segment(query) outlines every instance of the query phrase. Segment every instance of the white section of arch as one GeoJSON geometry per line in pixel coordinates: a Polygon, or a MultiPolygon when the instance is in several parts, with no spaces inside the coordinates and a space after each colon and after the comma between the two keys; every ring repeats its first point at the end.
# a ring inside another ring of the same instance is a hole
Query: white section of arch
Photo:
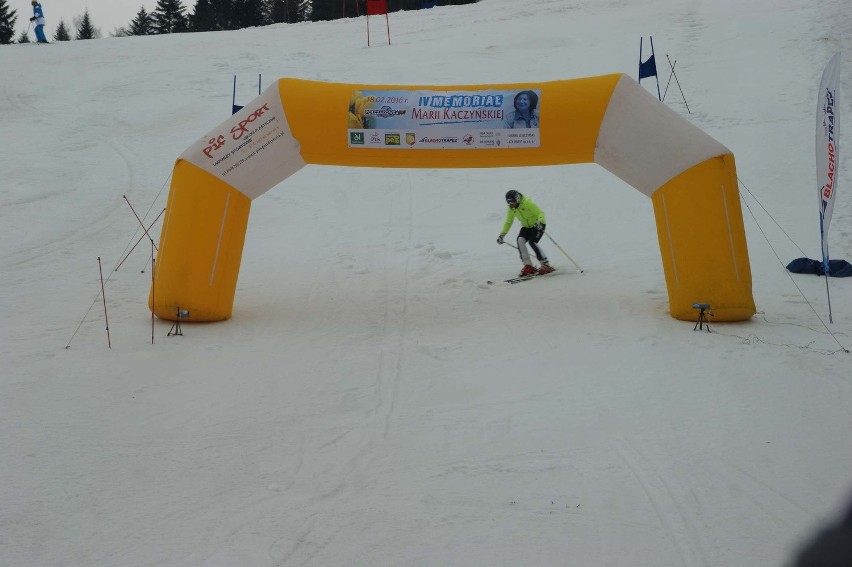
{"type": "Polygon", "coordinates": [[[253,200],[305,166],[300,153],[300,144],[292,135],[281,101],[277,80],[260,95],[231,117],[209,132],[184,152],[180,157],[222,180],[253,200]]]}
{"type": "Polygon", "coordinates": [[[731,153],[726,147],[662,103],[630,77],[623,75],[614,90],[602,122],[595,148],[595,162],[649,197],[661,186],[682,172],[710,158],[731,153]]]}

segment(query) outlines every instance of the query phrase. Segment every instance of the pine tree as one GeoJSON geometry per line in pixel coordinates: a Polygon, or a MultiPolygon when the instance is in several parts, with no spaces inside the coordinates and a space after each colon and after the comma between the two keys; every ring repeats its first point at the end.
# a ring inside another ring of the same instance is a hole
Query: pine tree
{"type": "Polygon", "coordinates": [[[261,0],[261,9],[263,17],[262,25],[268,25],[272,23],[271,19],[272,0],[261,0]]]}
{"type": "Polygon", "coordinates": [[[216,21],[219,29],[228,30],[236,29],[233,24],[234,18],[234,0],[212,0],[212,3],[216,21]]]}
{"type": "Polygon", "coordinates": [[[25,43],[30,43],[30,40],[28,35],[26,31],[22,31],[18,37],[17,42],[22,44],[25,43]]]}
{"type": "Polygon", "coordinates": [[[17,20],[16,10],[10,10],[6,0],[0,0],[0,44],[9,44],[13,42],[15,24],[17,20]]]}
{"type": "Polygon", "coordinates": [[[153,33],[160,34],[180,33],[188,30],[188,21],[185,12],[186,8],[183,4],[182,0],[158,0],[155,10],[151,13],[153,33]]]}
{"type": "MultiPolygon", "coordinates": [[[[421,0],[399,0],[397,3],[399,11],[406,10],[419,10],[422,4],[421,0]]],[[[456,1],[453,3],[459,4],[463,3],[460,1],[456,1]]]]}
{"type": "Polygon", "coordinates": [[[269,23],[287,23],[286,5],[285,0],[270,0],[269,3],[268,19],[269,23]]]}
{"type": "Polygon", "coordinates": [[[325,21],[339,19],[341,16],[343,2],[336,0],[300,0],[300,9],[307,17],[305,21],[325,21]]]}
{"type": "Polygon", "coordinates": [[[269,23],[294,23],[298,22],[298,0],[270,0],[269,19],[269,23]]]}
{"type": "Polygon", "coordinates": [[[128,29],[130,35],[139,36],[148,35],[152,35],[152,17],[146,10],[144,6],[141,6],[134,19],[130,23],[128,29]]]}
{"type": "Polygon", "coordinates": [[[197,0],[195,5],[193,14],[189,16],[189,20],[190,30],[196,32],[217,31],[221,29],[217,20],[215,10],[211,0],[197,0]]]}
{"type": "Polygon", "coordinates": [[[239,29],[264,25],[264,4],[262,0],[233,0],[232,7],[232,15],[233,13],[232,23],[233,29],[239,29]]]}
{"type": "Polygon", "coordinates": [[[93,27],[87,8],[76,30],[76,39],[79,40],[96,39],[96,32],[94,26],[93,27]]]}
{"type": "Polygon", "coordinates": [[[359,0],[347,0],[341,4],[338,8],[338,15],[334,18],[342,17],[349,18],[364,15],[366,10],[366,2],[359,0]]]}
{"type": "Polygon", "coordinates": [[[62,18],[59,23],[54,34],[54,41],[70,41],[71,39],[69,31],[65,24],[62,18]]]}
{"type": "Polygon", "coordinates": [[[297,21],[302,22],[308,21],[312,21],[313,15],[313,0],[296,0],[298,3],[296,10],[297,10],[297,21]]]}

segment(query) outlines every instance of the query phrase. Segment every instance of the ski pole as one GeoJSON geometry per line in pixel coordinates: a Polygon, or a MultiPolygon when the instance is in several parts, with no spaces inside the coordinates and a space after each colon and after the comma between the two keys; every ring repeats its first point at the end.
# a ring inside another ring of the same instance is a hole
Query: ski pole
{"type": "Polygon", "coordinates": [[[509,243],[504,241],[505,242],[501,242],[501,244],[505,244],[517,250],[519,249],[515,246],[509,243]]]}
{"type": "Polygon", "coordinates": [[[33,23],[32,20],[31,20],[27,30],[25,34],[28,37],[29,32],[32,27],[33,23]]]}
{"type": "Polygon", "coordinates": [[[544,233],[552,243],[572,262],[576,267],[581,274],[585,271],[575,262],[573,258],[566,253],[564,249],[546,232],[544,233]]]}

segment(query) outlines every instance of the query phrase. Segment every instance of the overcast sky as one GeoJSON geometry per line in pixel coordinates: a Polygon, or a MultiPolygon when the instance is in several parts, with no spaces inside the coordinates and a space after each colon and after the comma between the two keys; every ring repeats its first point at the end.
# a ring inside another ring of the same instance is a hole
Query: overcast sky
{"type": "MultiPolygon", "coordinates": [[[[94,26],[100,30],[103,37],[107,37],[118,27],[127,26],[142,6],[150,13],[156,5],[156,0],[41,0],[42,6],[46,20],[46,32],[50,40],[61,18],[69,28],[76,17],[81,17],[87,8],[90,18],[94,26]]],[[[32,14],[31,0],[9,0],[10,7],[18,12],[18,18],[16,26],[19,31],[25,30],[29,24],[29,18],[32,14]]],[[[195,3],[184,0],[184,4],[187,8],[187,14],[191,11],[195,3]]],[[[34,35],[30,31],[30,39],[34,41],[34,35]]]]}

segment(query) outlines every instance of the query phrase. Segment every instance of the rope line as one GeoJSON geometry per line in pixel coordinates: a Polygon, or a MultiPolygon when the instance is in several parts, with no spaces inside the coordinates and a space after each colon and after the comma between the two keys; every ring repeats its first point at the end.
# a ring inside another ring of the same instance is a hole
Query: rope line
{"type": "MultiPolygon", "coordinates": [[[[788,348],[794,348],[800,350],[812,352],[826,356],[832,356],[841,352],[846,353],[850,352],[843,347],[834,350],[828,349],[815,348],[812,346],[816,341],[811,341],[805,345],[801,345],[788,343],[777,343],[762,339],[756,333],[751,333],[747,336],[744,336],[732,333],[721,332],[714,329],[712,333],[724,336],[740,339],[742,344],[750,345],[759,343],[777,347],[788,348]]],[[[765,316],[765,312],[761,311],[756,313],[761,316],[764,322],[771,325],[803,327],[819,334],[827,334],[833,336],[830,332],[826,333],[800,324],[792,323],[778,323],[767,320],[765,316]]]]}
{"type": "MultiPolygon", "coordinates": [[[[840,351],[849,353],[849,350],[842,344],[820,316],[812,304],[798,285],[775,249],[763,228],[760,224],[742,192],[739,193],[742,201],[774,255],[801,297],[824,327],[827,334],[833,338],[841,349],[837,351],[824,352],[824,354],[833,354],[840,351]]],[[[801,248],[793,240],[783,229],[754,195],[738,177],[738,182],[749,194],[752,198],[776,224],[801,252],[801,248]]],[[[766,342],[759,339],[760,338],[754,337],[761,342],[766,342]]],[[[730,335],[740,338],[745,339],[736,335],[730,335]]],[[[782,346],[792,346],[790,345],[779,345],[782,346]]],[[[797,347],[800,348],[810,348],[808,347],[797,347]]]]}
{"type": "MultiPolygon", "coordinates": [[[[91,302],[88,308],[80,320],[77,326],[66,344],[65,349],[70,349],[71,344],[94,306],[103,293],[99,289],[91,302]]],[[[171,171],[163,183],[159,191],[143,217],[143,221],[148,218],[155,204],[162,194],[166,185],[171,177],[171,171]]],[[[141,228],[137,225],[136,229],[124,249],[119,258],[123,258],[141,228]]],[[[108,283],[116,270],[116,265],[109,273],[104,281],[104,284],[108,283]]]]}

